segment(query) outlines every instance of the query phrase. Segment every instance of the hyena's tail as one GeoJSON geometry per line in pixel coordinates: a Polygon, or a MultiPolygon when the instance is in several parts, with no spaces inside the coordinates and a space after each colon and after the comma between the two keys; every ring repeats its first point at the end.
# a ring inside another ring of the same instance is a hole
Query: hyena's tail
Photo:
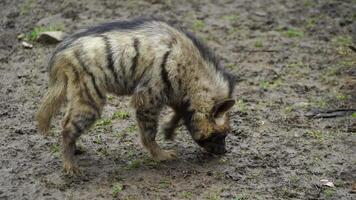
{"type": "Polygon", "coordinates": [[[52,68],[49,79],[49,86],[47,91],[44,97],[43,98],[40,106],[36,116],[38,124],[38,128],[41,133],[46,135],[48,132],[50,125],[51,120],[54,115],[57,114],[61,107],[65,99],[66,94],[67,80],[66,76],[65,75],[62,70],[54,69],[52,68]]]}

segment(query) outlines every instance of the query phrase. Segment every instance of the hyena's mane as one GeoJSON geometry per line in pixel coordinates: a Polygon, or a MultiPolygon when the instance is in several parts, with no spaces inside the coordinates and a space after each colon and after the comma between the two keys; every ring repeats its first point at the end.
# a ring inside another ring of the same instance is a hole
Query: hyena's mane
{"type": "Polygon", "coordinates": [[[220,62],[221,58],[211,50],[211,48],[206,45],[198,38],[192,33],[183,29],[180,29],[192,42],[197,49],[204,60],[212,64],[215,69],[217,73],[221,73],[224,79],[228,82],[229,86],[229,96],[231,97],[233,90],[237,80],[237,78],[235,75],[228,71],[222,66],[220,62]]]}

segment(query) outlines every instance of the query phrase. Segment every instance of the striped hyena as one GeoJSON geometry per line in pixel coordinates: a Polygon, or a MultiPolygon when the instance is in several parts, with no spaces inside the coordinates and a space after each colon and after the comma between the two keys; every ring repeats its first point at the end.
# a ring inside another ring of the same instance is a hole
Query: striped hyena
{"type": "Polygon", "coordinates": [[[58,112],[64,100],[68,105],[62,126],[64,170],[69,173],[78,173],[79,169],[74,162],[75,143],[78,137],[94,123],[101,115],[108,93],[119,95],[132,95],[131,104],[136,110],[136,115],[142,143],[154,160],[160,161],[175,158],[175,151],[161,149],[155,141],[159,114],[163,106],[167,105],[174,110],[174,114],[167,123],[163,125],[162,131],[167,139],[172,139],[179,122],[183,121],[195,141],[209,152],[220,154],[225,152],[225,138],[229,129],[229,118],[226,112],[236,103],[231,97],[234,85],[234,76],[226,71],[219,65],[217,57],[204,45],[192,35],[176,29],[166,23],[155,20],[135,20],[109,23],[97,26],[69,37],[56,48],[49,61],[49,87],[37,114],[38,125],[40,132],[47,133],[52,116],[58,112]]]}

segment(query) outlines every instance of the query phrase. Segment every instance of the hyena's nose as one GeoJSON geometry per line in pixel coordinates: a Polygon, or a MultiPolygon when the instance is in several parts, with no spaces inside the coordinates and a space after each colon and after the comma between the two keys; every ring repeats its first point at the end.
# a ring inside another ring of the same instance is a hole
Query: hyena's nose
{"type": "Polygon", "coordinates": [[[225,154],[227,151],[225,147],[226,146],[221,146],[223,147],[218,147],[215,152],[217,154],[225,154]]]}
{"type": "Polygon", "coordinates": [[[213,146],[212,148],[206,149],[208,152],[219,155],[224,154],[228,151],[226,150],[225,146],[220,146],[220,145],[218,146],[213,146]]]}

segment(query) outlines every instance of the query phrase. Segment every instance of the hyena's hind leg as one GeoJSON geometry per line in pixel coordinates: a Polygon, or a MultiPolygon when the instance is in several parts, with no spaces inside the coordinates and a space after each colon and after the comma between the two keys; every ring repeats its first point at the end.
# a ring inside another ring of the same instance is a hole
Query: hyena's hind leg
{"type": "Polygon", "coordinates": [[[180,123],[182,117],[181,114],[175,111],[174,112],[170,117],[169,120],[162,124],[161,129],[161,130],[163,134],[165,139],[168,140],[174,140],[174,139],[176,136],[177,135],[176,130],[180,123]]]}
{"type": "Polygon", "coordinates": [[[137,109],[136,114],[137,121],[139,126],[142,145],[145,147],[150,154],[153,159],[157,161],[170,160],[176,158],[176,152],[173,150],[165,150],[161,149],[155,140],[157,131],[158,122],[159,110],[151,109],[137,109]]]}
{"type": "Polygon", "coordinates": [[[75,162],[74,156],[76,149],[76,141],[82,133],[86,131],[100,116],[102,106],[98,105],[95,105],[95,109],[93,106],[94,102],[89,103],[77,102],[71,104],[69,109],[67,112],[63,125],[62,138],[63,136],[63,160],[64,158],[63,168],[65,173],[73,175],[74,174],[80,174],[79,168],[75,162]]]}

